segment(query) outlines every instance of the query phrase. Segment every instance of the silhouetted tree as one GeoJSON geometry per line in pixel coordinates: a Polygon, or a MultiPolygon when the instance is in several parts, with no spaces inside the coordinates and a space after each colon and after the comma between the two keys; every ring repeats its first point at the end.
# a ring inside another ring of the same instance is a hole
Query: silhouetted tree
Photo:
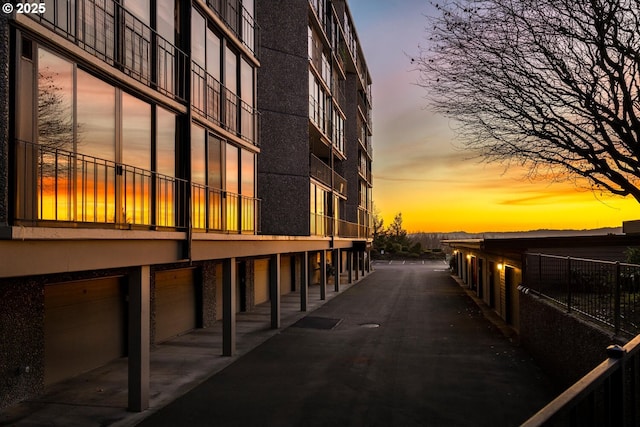
{"type": "Polygon", "coordinates": [[[387,247],[394,252],[399,252],[404,250],[408,247],[410,243],[407,235],[407,231],[403,228],[403,224],[402,213],[400,212],[395,216],[393,221],[387,229],[386,233],[387,243],[387,247]]]}
{"type": "Polygon", "coordinates": [[[384,228],[384,221],[375,207],[374,207],[372,216],[373,222],[373,228],[372,232],[373,236],[373,247],[376,251],[380,252],[380,250],[384,249],[386,244],[386,231],[384,228]]]}
{"type": "Polygon", "coordinates": [[[427,88],[431,106],[459,124],[457,131],[464,146],[487,161],[496,161],[508,166],[513,163],[527,166],[531,175],[549,179],[586,178],[592,189],[601,189],[617,195],[630,195],[640,202],[640,30],[640,2],[627,0],[598,0],[584,1],[562,0],[447,0],[435,5],[441,13],[432,19],[428,28],[428,45],[421,47],[419,56],[413,59],[421,73],[418,84],[427,88]]]}
{"type": "Polygon", "coordinates": [[[74,130],[71,107],[62,94],[62,88],[55,83],[56,74],[45,69],[39,73],[38,86],[38,143],[49,148],[53,148],[64,149],[68,151],[73,151],[74,134],[74,130]]]}

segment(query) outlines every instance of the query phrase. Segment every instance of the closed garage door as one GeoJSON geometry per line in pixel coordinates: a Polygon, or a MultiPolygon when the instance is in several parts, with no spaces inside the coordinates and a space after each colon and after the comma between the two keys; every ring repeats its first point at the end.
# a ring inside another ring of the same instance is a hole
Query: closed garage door
{"type": "Polygon", "coordinates": [[[45,386],[103,365],[112,360],[124,356],[126,351],[125,312],[124,294],[121,284],[121,278],[114,277],[104,279],[56,284],[45,286],[45,386]]]}
{"type": "Polygon", "coordinates": [[[255,304],[257,305],[269,301],[269,260],[263,259],[255,260],[254,267],[255,280],[254,284],[255,286],[254,290],[255,294],[255,304]]]}
{"type": "Polygon", "coordinates": [[[196,297],[194,275],[194,269],[181,269],[157,272],[155,276],[155,315],[156,323],[155,342],[161,342],[196,328],[196,297]]]}

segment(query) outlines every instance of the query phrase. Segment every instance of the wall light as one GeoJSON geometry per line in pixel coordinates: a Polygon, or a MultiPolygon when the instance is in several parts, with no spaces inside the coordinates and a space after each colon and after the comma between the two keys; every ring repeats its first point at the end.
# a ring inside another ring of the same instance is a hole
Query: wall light
{"type": "Polygon", "coordinates": [[[500,270],[504,269],[503,268],[503,264],[502,263],[498,263],[497,265],[497,269],[500,270]]]}
{"type": "Polygon", "coordinates": [[[471,255],[469,254],[466,256],[467,260],[471,260],[471,255]]]}

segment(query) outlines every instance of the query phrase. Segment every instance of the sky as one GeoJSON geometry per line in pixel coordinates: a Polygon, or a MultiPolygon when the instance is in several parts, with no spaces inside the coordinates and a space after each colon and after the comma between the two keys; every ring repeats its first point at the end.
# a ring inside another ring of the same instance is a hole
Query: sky
{"type": "Polygon", "coordinates": [[[526,170],[511,168],[507,170],[501,165],[481,163],[476,159],[471,159],[459,148],[449,120],[435,115],[426,108],[426,90],[416,85],[419,75],[409,60],[418,54],[419,46],[425,44],[426,16],[436,13],[427,0],[348,0],[356,29],[372,79],[373,109],[373,202],[385,225],[389,224],[397,213],[402,212],[403,226],[410,232],[441,232],[464,231],[477,233],[495,231],[522,231],[542,229],[587,229],[622,226],[622,221],[640,219],[640,205],[634,199],[601,194],[578,188],[571,182],[561,183],[533,182],[525,178],[526,170]]]}

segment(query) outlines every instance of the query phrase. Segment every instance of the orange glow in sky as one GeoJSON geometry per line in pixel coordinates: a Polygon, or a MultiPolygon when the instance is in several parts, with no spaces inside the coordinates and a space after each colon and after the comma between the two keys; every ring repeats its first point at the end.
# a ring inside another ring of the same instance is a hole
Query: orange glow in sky
{"type": "Polygon", "coordinates": [[[449,121],[426,110],[426,89],[416,86],[418,75],[410,61],[411,53],[417,53],[419,44],[425,45],[426,16],[434,13],[429,3],[422,0],[404,0],[400,2],[372,2],[368,0],[348,0],[373,83],[373,202],[387,226],[398,212],[402,212],[404,228],[411,232],[438,232],[465,231],[469,232],[520,231],[543,229],[586,229],[621,226],[623,221],[640,218],[640,204],[633,199],[597,194],[575,187],[573,183],[532,182],[524,178],[526,171],[513,169],[505,171],[502,166],[479,163],[458,147],[449,121]]]}

